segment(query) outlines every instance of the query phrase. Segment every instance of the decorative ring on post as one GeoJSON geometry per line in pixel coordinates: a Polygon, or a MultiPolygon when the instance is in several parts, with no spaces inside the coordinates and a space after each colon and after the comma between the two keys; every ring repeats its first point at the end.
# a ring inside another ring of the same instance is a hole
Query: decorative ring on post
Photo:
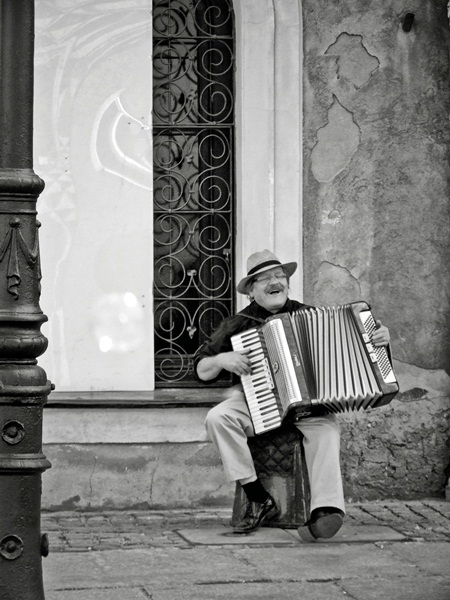
{"type": "Polygon", "coordinates": [[[25,430],[23,424],[17,421],[11,420],[4,425],[2,429],[1,435],[5,442],[11,445],[17,444],[21,442],[25,436],[25,430]]]}
{"type": "Polygon", "coordinates": [[[12,535],[8,535],[3,538],[0,542],[0,555],[4,558],[8,560],[15,560],[22,554],[23,550],[23,544],[22,540],[18,536],[12,535]]]}

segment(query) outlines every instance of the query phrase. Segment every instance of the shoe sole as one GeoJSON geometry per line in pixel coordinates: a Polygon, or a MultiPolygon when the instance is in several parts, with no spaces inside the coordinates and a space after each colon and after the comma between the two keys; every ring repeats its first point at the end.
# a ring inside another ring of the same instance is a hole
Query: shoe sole
{"type": "Polygon", "coordinates": [[[274,506],[261,520],[259,524],[255,527],[251,529],[242,530],[234,529],[233,530],[233,534],[243,535],[252,533],[258,530],[266,520],[271,520],[276,517],[279,513],[277,506],[274,506]]]}
{"type": "Polygon", "coordinates": [[[333,537],[340,529],[343,523],[343,517],[337,513],[334,513],[325,515],[317,520],[314,524],[301,526],[298,530],[299,535],[302,540],[310,542],[319,539],[328,539],[333,537]]]}
{"type": "Polygon", "coordinates": [[[316,541],[317,538],[313,536],[310,530],[308,525],[303,525],[298,528],[298,533],[301,539],[306,542],[311,542],[316,541]]]}

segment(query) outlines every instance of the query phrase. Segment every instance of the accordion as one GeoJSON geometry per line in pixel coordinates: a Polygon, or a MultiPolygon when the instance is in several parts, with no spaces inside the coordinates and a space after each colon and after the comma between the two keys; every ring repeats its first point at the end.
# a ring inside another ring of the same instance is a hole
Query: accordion
{"type": "Polygon", "coordinates": [[[388,404],[400,389],[386,348],[372,345],[372,339],[376,325],[369,306],[363,301],[334,307],[305,307],[290,314],[286,313],[272,316],[262,325],[233,336],[231,340],[233,349],[239,351],[247,350],[252,367],[251,374],[242,376],[241,380],[255,432],[259,434],[277,428],[286,420],[291,421],[316,414],[372,409],[388,404]]]}

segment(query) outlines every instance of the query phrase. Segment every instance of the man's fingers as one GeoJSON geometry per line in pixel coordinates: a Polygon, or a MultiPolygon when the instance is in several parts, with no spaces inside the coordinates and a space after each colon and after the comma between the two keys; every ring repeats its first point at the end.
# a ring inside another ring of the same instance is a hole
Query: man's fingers
{"type": "Polygon", "coordinates": [[[245,374],[249,374],[251,373],[251,369],[250,365],[244,364],[246,365],[241,365],[239,368],[239,374],[241,375],[245,374]]]}
{"type": "Polygon", "coordinates": [[[250,359],[246,356],[241,356],[242,361],[240,365],[238,367],[240,376],[241,375],[246,374],[250,374],[252,369],[251,368],[251,364],[250,359]]]}

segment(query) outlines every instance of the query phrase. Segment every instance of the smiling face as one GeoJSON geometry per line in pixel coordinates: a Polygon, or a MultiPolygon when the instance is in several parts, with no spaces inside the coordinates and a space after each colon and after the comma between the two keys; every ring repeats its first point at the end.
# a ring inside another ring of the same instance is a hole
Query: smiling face
{"type": "Polygon", "coordinates": [[[270,312],[275,313],[283,307],[288,297],[289,280],[284,270],[280,267],[275,267],[257,275],[253,279],[248,291],[249,296],[253,299],[261,306],[270,312]]]}

